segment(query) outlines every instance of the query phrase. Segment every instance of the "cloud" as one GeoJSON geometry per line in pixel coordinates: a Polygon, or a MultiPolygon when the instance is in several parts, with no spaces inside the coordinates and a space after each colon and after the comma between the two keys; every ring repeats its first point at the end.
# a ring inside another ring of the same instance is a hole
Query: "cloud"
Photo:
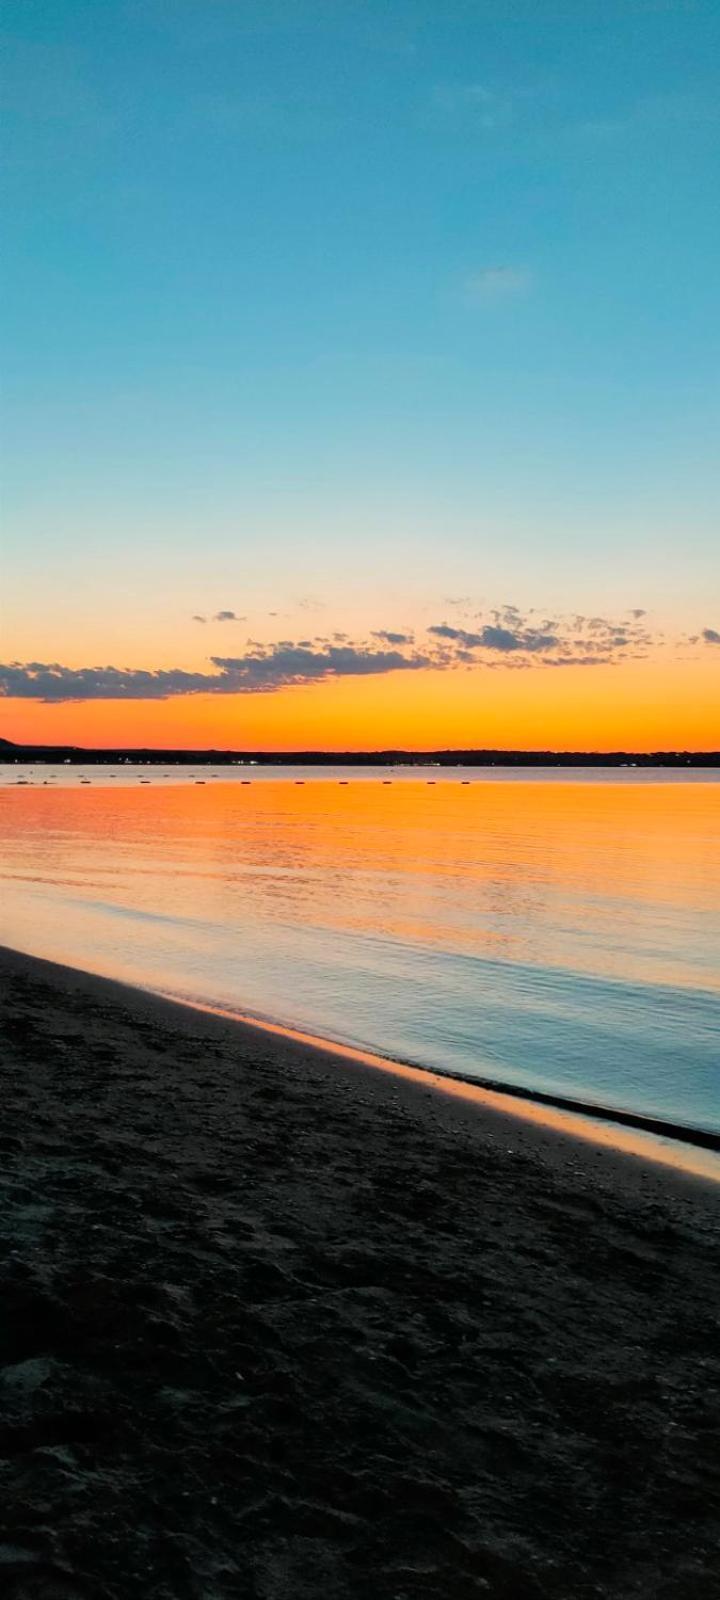
{"type": "Polygon", "coordinates": [[[429,626],[427,630],[429,634],[444,639],[468,644],[471,640],[474,645],[479,643],[479,636],[470,634],[463,630],[444,623],[429,626]]]}
{"type": "Polygon", "coordinates": [[[480,631],[474,633],[445,624],[431,626],[428,631],[431,635],[458,643],[467,650],[483,649],[505,653],[520,651],[532,653],[554,649],[559,643],[558,636],[531,629],[516,631],[496,625],[485,625],[480,631]]]}
{"type": "Polygon", "coordinates": [[[403,646],[412,645],[414,641],[413,635],[409,633],[395,632],[387,630],[375,630],[371,636],[393,646],[403,646]]]}
{"type": "Polygon", "coordinates": [[[267,652],[250,657],[226,658],[212,657],[213,664],[234,680],[241,689],[277,688],[295,684],[307,684],[331,677],[377,675],[399,670],[416,670],[430,664],[428,656],[418,653],[408,657],[396,650],[384,651],[352,644],[326,646],[321,649],[311,649],[283,640],[279,645],[271,646],[267,652]]]}
{"type": "Polygon", "coordinates": [[[507,666],[546,666],[604,664],[645,654],[649,646],[656,642],[643,620],[646,613],[638,608],[625,613],[624,622],[598,616],[588,617],[576,613],[566,617],[540,617],[534,609],[524,614],[516,605],[507,604],[489,612],[487,619],[479,615],[480,626],[472,630],[444,623],[432,625],[427,631],[431,639],[440,641],[440,658],[443,665],[470,659],[477,664],[498,665],[498,658],[508,657],[507,666]]]}
{"type": "Polygon", "coordinates": [[[205,624],[207,620],[205,616],[198,614],[194,614],[192,618],[196,622],[201,624],[205,624]]]}
{"type": "Polygon", "coordinates": [[[233,610],[223,609],[214,614],[213,620],[217,622],[242,622],[247,620],[246,615],[237,615],[233,610]]]}
{"type": "Polygon", "coordinates": [[[34,699],[52,703],[98,700],[159,700],[188,695],[272,692],[284,687],[314,684],[330,678],[379,675],[402,670],[417,670],[430,664],[429,656],[417,653],[412,656],[355,645],[331,646],[319,649],[284,641],[239,657],[210,657],[214,672],[188,672],[181,669],[147,669],[104,667],[69,668],[56,663],[14,663],[0,666],[0,697],[34,699]]]}
{"type": "Polygon", "coordinates": [[[720,631],[717,630],[710,627],[707,627],[702,630],[701,636],[705,643],[716,645],[720,645],[720,631]]]}
{"type": "Polygon", "coordinates": [[[487,267],[469,276],[465,282],[465,298],[471,304],[487,304],[521,296],[528,290],[532,282],[532,275],[528,268],[506,264],[487,267]]]}
{"type": "MultiPolygon", "coordinates": [[[[343,677],[376,676],[403,671],[481,669],[518,670],[613,664],[644,655],[659,639],[650,633],[642,612],[625,612],[625,623],[597,616],[544,617],[537,611],[522,612],[517,606],[508,604],[480,615],[474,630],[439,622],[427,628],[422,649],[407,630],[375,629],[367,640],[353,641],[343,634],[277,640],[271,643],[248,639],[241,654],[209,657],[209,667],[198,671],[101,666],[77,667],[33,661],[0,665],[0,697],[38,700],[53,704],[72,701],[164,700],[181,696],[271,693],[283,688],[312,685],[343,677]]],[[[707,644],[720,644],[720,633],[707,627],[702,636],[707,644]]],[[[241,620],[232,612],[217,613],[218,620],[241,620]]]]}
{"type": "Polygon", "coordinates": [[[482,629],[481,642],[484,648],[504,652],[524,651],[532,653],[547,651],[555,648],[560,643],[556,635],[529,629],[525,631],[513,631],[506,628],[488,625],[482,629]]]}
{"type": "Polygon", "coordinates": [[[519,96],[511,90],[499,90],[480,83],[437,85],[433,91],[432,100],[436,110],[454,118],[461,118],[465,122],[488,133],[504,129],[512,122],[519,96]]]}
{"type": "Polygon", "coordinates": [[[577,666],[588,667],[614,664],[612,655],[596,655],[569,655],[548,659],[544,664],[549,667],[557,668],[577,666]]]}

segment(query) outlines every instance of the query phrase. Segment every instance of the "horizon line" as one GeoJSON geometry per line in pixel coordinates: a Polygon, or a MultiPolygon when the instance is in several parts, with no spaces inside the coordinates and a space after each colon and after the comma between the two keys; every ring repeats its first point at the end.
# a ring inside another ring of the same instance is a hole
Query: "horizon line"
{"type": "Polygon", "coordinates": [[[615,748],[611,750],[469,746],[421,748],[382,747],[369,750],[276,749],[126,745],[88,746],[69,744],[40,744],[20,743],[0,737],[0,761],[37,760],[49,761],[54,757],[72,762],[81,758],[90,761],[144,759],[172,760],[179,764],[222,759],[240,763],[273,764],[353,762],[361,765],[389,761],[414,763],[431,760],[460,764],[471,762],[478,764],[537,762],[656,764],[720,764],[720,750],[678,749],[658,749],[649,751],[615,748]]]}

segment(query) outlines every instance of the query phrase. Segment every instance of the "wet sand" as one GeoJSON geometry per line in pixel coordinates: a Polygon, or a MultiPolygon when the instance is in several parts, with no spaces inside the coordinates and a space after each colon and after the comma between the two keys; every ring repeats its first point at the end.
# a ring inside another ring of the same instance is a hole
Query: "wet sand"
{"type": "Polygon", "coordinates": [[[14,1600],[336,1600],[543,1600],[718,1600],[720,1589],[720,1186],[666,1170],[255,1029],[7,951],[0,951],[2,1118],[0,1124],[0,1592],[14,1600]]]}

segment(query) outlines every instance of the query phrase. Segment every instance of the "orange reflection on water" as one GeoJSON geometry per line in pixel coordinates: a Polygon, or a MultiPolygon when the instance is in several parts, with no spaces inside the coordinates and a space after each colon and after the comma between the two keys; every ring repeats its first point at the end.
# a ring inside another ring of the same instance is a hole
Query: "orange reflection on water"
{"type": "Polygon", "coordinates": [[[429,948],[629,979],[720,988],[720,974],[706,925],[720,902],[720,785],[711,783],[484,781],[393,782],[226,782],[114,788],[98,773],[90,787],[0,790],[0,821],[12,871],[14,841],[19,866],[30,842],[37,870],[67,884],[92,879],[109,899],[125,895],[129,879],[139,908],[155,910],[163,873],[173,872],[175,913],[196,914],[198,903],[222,919],[251,904],[252,916],[409,942],[429,948]]]}
{"type": "Polygon", "coordinates": [[[720,783],[525,779],[403,779],[288,782],[278,779],[184,781],[133,785],[95,768],[90,783],[73,774],[55,788],[0,788],[2,939],[30,952],[249,1017],[277,1019],[277,1030],[325,1045],[325,1033],[347,1042],[332,1048],[454,1095],[708,1176],[717,1158],[660,1144],[645,1135],[502,1094],[497,1086],[514,1085],[582,1105],[601,1104],[708,1129],[718,1127],[715,1067],[710,1038],[717,1016],[717,911],[720,904],[720,783]],[[478,1085],[438,1075],[446,1070],[482,1080],[478,1085]],[[426,1068],[391,1065],[381,1052],[402,1062],[427,1062],[426,1068]]]}

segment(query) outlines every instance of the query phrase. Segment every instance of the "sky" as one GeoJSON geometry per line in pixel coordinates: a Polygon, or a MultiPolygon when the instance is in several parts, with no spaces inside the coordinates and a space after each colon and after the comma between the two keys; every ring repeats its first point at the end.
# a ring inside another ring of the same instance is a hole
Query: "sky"
{"type": "Polygon", "coordinates": [[[0,554],[0,737],[29,741],[283,749],[472,746],[668,749],[720,747],[720,207],[720,6],[713,0],[102,0],[5,0],[4,21],[3,491],[0,554]]]}

